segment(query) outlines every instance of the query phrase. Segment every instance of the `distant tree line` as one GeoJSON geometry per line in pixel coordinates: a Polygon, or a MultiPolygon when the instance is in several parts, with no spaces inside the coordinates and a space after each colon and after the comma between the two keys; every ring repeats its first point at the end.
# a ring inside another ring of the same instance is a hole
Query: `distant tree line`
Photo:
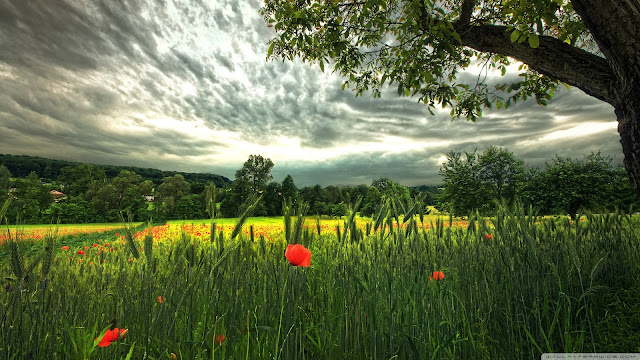
{"type": "MultiPolygon", "coordinates": [[[[63,169],[74,168],[82,164],[82,163],[31,156],[19,155],[0,154],[0,164],[4,165],[15,177],[20,178],[27,177],[30,173],[34,172],[39,179],[48,183],[58,181],[64,174],[63,169]]],[[[141,176],[143,180],[149,180],[155,185],[159,185],[163,182],[165,178],[178,174],[182,175],[185,180],[189,182],[198,189],[203,189],[206,183],[213,183],[219,188],[223,188],[228,187],[231,182],[229,179],[223,176],[209,173],[192,173],[172,171],[164,171],[156,169],[126,166],[102,165],[95,165],[103,171],[106,178],[115,178],[121,171],[126,170],[133,172],[141,176]]]]}
{"type": "MultiPolygon", "coordinates": [[[[280,216],[285,199],[295,206],[302,202],[308,204],[308,214],[338,217],[346,215],[356,199],[361,198],[360,215],[371,215],[385,196],[394,196],[404,200],[419,197],[424,198],[427,205],[434,205],[439,191],[438,187],[423,186],[418,188],[408,188],[385,178],[373,181],[371,185],[343,186],[313,186],[297,188],[291,175],[287,175],[281,182],[272,181],[271,169],[275,166],[272,161],[259,155],[251,155],[240,170],[236,171],[236,178],[231,184],[199,181],[206,177],[197,177],[192,181],[183,173],[166,176],[159,182],[146,178],[135,171],[123,169],[111,177],[104,166],[74,163],[60,168],[50,165],[56,170],[43,173],[56,176],[44,177],[34,170],[23,176],[17,176],[13,171],[23,174],[26,169],[36,169],[26,161],[31,157],[11,156],[10,167],[0,163],[0,202],[12,196],[12,204],[6,217],[22,224],[47,223],[119,222],[120,214],[132,214],[135,220],[203,219],[211,216],[216,209],[224,217],[237,217],[244,203],[258,196],[263,197],[254,212],[254,216],[280,216]],[[217,204],[210,204],[211,199],[216,199],[217,204]]],[[[48,163],[42,158],[34,158],[41,165],[48,163]]],[[[143,169],[148,174],[160,171],[153,169],[143,169]]],[[[51,164],[58,164],[55,159],[51,164]]]]}
{"type": "Polygon", "coordinates": [[[510,205],[515,201],[519,201],[527,207],[531,206],[540,214],[568,214],[574,216],[581,211],[603,212],[619,209],[627,212],[640,209],[640,202],[634,192],[625,169],[621,166],[613,166],[611,157],[602,156],[600,152],[587,155],[582,159],[574,159],[557,156],[545,164],[544,168],[527,168],[522,160],[516,158],[513,153],[506,149],[493,146],[488,148],[481,154],[476,151],[469,153],[450,152],[440,170],[444,180],[443,191],[439,198],[437,208],[461,216],[477,210],[482,214],[491,214],[499,203],[510,205]]]}
{"type": "Polygon", "coordinates": [[[273,182],[270,172],[274,165],[272,161],[259,155],[251,155],[240,170],[236,171],[236,177],[220,206],[222,215],[228,217],[238,216],[243,203],[257,196],[262,196],[262,200],[258,205],[254,213],[257,216],[277,216],[282,215],[282,207],[285,200],[290,201],[294,209],[301,201],[308,205],[308,214],[333,216],[338,217],[347,215],[349,210],[358,198],[362,199],[359,211],[361,215],[368,216],[372,214],[382,201],[383,196],[396,196],[401,199],[405,200],[419,196],[424,198],[427,205],[433,205],[439,191],[438,187],[425,186],[412,188],[405,187],[385,178],[374,180],[370,186],[365,185],[349,186],[336,186],[332,185],[324,187],[319,185],[297,188],[291,175],[287,175],[282,182],[273,182]]]}
{"type": "MultiPolygon", "coordinates": [[[[119,220],[121,214],[132,214],[136,220],[203,219],[211,216],[215,211],[225,217],[237,217],[244,204],[258,197],[262,198],[254,212],[255,216],[282,216],[284,202],[288,200],[294,208],[302,202],[308,205],[307,213],[337,217],[347,215],[357,199],[361,199],[359,214],[367,217],[375,212],[386,197],[392,197],[406,204],[412,199],[423,199],[423,203],[462,216],[477,210],[482,214],[491,214],[500,202],[509,205],[517,201],[532,207],[540,214],[575,214],[580,211],[611,211],[617,208],[626,211],[637,209],[640,204],[622,167],[612,165],[612,159],[595,152],[579,160],[556,156],[541,169],[527,167],[508,150],[491,146],[482,153],[449,153],[440,170],[443,180],[443,186],[405,187],[386,178],[376,179],[369,185],[323,187],[319,185],[297,188],[290,174],[280,182],[274,181],[271,172],[274,165],[272,161],[259,155],[252,155],[236,173],[234,181],[214,182],[225,177],[209,174],[197,174],[189,178],[188,174],[137,168],[148,174],[164,173],[169,175],[157,182],[131,170],[121,169],[112,177],[103,166],[76,163],[52,170],[44,171],[48,166],[52,169],[57,165],[44,165],[42,174],[56,174],[55,178],[41,176],[34,169],[25,176],[18,176],[13,171],[23,174],[30,157],[10,156],[10,167],[0,163],[0,202],[12,196],[12,205],[7,216],[19,223],[57,223],[115,222],[119,220]]],[[[48,163],[42,158],[35,158],[39,166],[48,163]]]]}

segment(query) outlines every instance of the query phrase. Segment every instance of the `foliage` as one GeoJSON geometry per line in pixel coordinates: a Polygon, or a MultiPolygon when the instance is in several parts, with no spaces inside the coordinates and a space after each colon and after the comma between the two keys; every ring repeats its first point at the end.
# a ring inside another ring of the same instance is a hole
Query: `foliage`
{"type": "Polygon", "coordinates": [[[266,22],[275,29],[275,36],[270,43],[266,58],[279,57],[290,60],[297,57],[306,62],[315,63],[324,71],[325,64],[331,64],[336,72],[346,79],[342,87],[352,87],[357,97],[370,89],[375,97],[380,97],[383,85],[395,85],[399,95],[416,97],[427,106],[430,112],[438,105],[451,108],[452,117],[466,117],[473,120],[482,115],[482,107],[509,107],[512,102],[534,97],[539,104],[546,105],[553,96],[558,84],[557,75],[548,68],[538,67],[538,62],[525,55],[540,47],[540,37],[554,37],[566,46],[594,47],[588,32],[569,1],[464,1],[407,1],[374,0],[363,2],[330,1],[324,2],[267,0],[261,11],[266,22]],[[457,77],[461,71],[479,62],[483,65],[483,72],[493,68],[504,75],[513,61],[508,55],[535,66],[520,65],[520,75],[514,83],[500,83],[492,87],[482,78],[457,77]],[[481,41],[493,35],[495,44],[481,41]],[[532,68],[544,68],[544,76],[532,68]]]}
{"type": "MultiPolygon", "coordinates": [[[[157,169],[123,166],[84,164],[68,161],[49,159],[40,157],[21,155],[0,154],[0,164],[4,164],[16,177],[26,177],[30,172],[34,172],[42,179],[48,182],[56,181],[65,177],[62,169],[66,167],[72,169],[80,167],[84,165],[91,165],[101,169],[107,178],[114,178],[124,170],[136,173],[146,180],[152,181],[156,185],[161,184],[164,178],[177,174],[181,174],[188,182],[200,182],[205,184],[211,182],[221,189],[229,186],[231,182],[228,178],[220,175],[201,173],[191,173],[171,171],[162,171],[157,169]]],[[[64,170],[65,173],[70,170],[64,170]]]]}
{"type": "MultiPolygon", "coordinates": [[[[120,236],[108,235],[100,242],[94,237],[60,237],[48,276],[38,279],[39,266],[26,270],[29,279],[12,277],[9,268],[0,267],[0,276],[7,286],[0,293],[2,358],[47,358],[57,353],[73,359],[77,349],[91,358],[168,358],[172,352],[185,359],[238,358],[295,358],[326,359],[419,358],[492,359],[539,358],[543,352],[636,352],[639,339],[640,269],[637,265],[639,218],[622,214],[590,215],[572,223],[566,218],[539,218],[517,207],[512,211],[500,208],[494,218],[471,217],[468,221],[435,220],[431,224],[418,222],[415,217],[396,222],[400,214],[392,208],[384,225],[366,234],[348,224],[340,237],[333,227],[319,226],[321,233],[293,230],[311,254],[308,268],[291,266],[285,255],[288,244],[281,230],[268,239],[248,229],[236,232],[232,223],[200,235],[208,226],[181,225],[169,235],[166,226],[140,229],[133,239],[136,245],[146,247],[138,260],[130,258],[120,236]],[[115,312],[119,328],[128,328],[128,337],[105,348],[93,348],[95,340],[113,320],[115,312]],[[147,248],[152,235],[153,257],[147,248]],[[75,253],[88,245],[85,256],[75,253]]],[[[368,218],[362,228],[372,228],[368,218]]],[[[26,265],[33,262],[23,255],[26,265]]]]}
{"type": "Polygon", "coordinates": [[[628,179],[623,169],[612,165],[612,158],[603,156],[599,153],[591,153],[580,160],[557,156],[540,171],[531,171],[527,173],[525,184],[521,192],[523,201],[534,206],[544,214],[568,214],[575,218],[576,212],[588,210],[601,212],[613,210],[617,207],[629,210],[633,204],[639,205],[638,199],[634,196],[628,179]]]}
{"type": "Polygon", "coordinates": [[[456,215],[461,216],[466,215],[476,209],[484,213],[488,211],[492,208],[491,198],[488,192],[481,176],[482,170],[480,163],[479,156],[475,151],[471,153],[466,153],[463,159],[462,154],[451,151],[447,156],[447,160],[442,165],[440,169],[440,173],[443,177],[443,191],[440,197],[439,209],[449,211],[456,215]]]}
{"type": "MultiPolygon", "coordinates": [[[[263,193],[268,183],[272,179],[271,172],[274,164],[271,160],[260,155],[250,155],[247,161],[244,163],[242,168],[236,171],[236,177],[230,189],[221,204],[220,209],[223,215],[229,217],[235,217],[240,215],[239,210],[241,208],[250,205],[248,202],[251,197],[263,193]]],[[[260,203],[255,210],[256,215],[263,215],[267,213],[264,203],[260,203]]]]}

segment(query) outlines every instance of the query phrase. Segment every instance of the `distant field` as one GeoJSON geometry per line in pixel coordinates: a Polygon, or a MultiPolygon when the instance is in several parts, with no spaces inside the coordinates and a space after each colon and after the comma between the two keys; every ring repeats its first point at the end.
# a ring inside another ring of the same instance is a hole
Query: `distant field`
{"type": "MultiPolygon", "coordinates": [[[[16,238],[24,240],[37,240],[41,239],[49,232],[57,228],[57,232],[58,236],[77,234],[97,233],[117,229],[123,228],[123,223],[104,223],[100,224],[68,224],[52,225],[48,224],[36,225],[12,225],[0,227],[0,244],[11,238],[16,238]]],[[[142,223],[134,223],[135,227],[136,226],[142,223]]]]}

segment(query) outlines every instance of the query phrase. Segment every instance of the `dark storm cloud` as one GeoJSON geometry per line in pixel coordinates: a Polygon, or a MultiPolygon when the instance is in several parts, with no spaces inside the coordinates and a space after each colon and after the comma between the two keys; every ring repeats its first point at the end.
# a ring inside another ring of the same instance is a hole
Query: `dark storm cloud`
{"type": "MultiPolygon", "coordinates": [[[[237,151],[223,134],[230,132],[240,134],[242,142],[264,146],[275,145],[278,138],[297,139],[303,148],[327,152],[327,160],[318,162],[275,159],[274,177],[280,180],[290,173],[298,185],[368,183],[383,176],[406,184],[439,183],[437,160],[450,151],[472,151],[493,145],[504,146],[524,159],[541,165],[555,154],[575,157],[601,149],[605,155],[622,153],[615,132],[586,135],[569,139],[542,141],[544,136],[582,124],[616,120],[611,107],[576,91],[561,90],[546,109],[532,102],[518,103],[504,111],[489,111],[476,123],[451,119],[447,112],[437,111],[434,117],[414,98],[397,97],[395,88],[385,88],[381,99],[374,99],[369,93],[355,99],[351,90],[340,91],[342,79],[300,61],[264,61],[268,42],[273,35],[258,12],[262,2],[232,0],[215,2],[193,1],[34,1],[0,0],[0,131],[3,135],[0,153],[40,155],[73,160],[155,167],[166,169],[218,172],[230,177],[243,161],[231,166],[225,159],[237,151]],[[335,155],[336,149],[361,143],[380,143],[380,150],[335,155]],[[389,136],[417,144],[411,152],[393,151],[389,136]],[[188,134],[179,123],[203,126],[188,134]],[[219,164],[211,164],[208,159],[217,156],[219,164]]],[[[474,74],[463,73],[458,80],[474,81],[474,74]]],[[[514,74],[498,81],[513,81],[514,74]]]]}

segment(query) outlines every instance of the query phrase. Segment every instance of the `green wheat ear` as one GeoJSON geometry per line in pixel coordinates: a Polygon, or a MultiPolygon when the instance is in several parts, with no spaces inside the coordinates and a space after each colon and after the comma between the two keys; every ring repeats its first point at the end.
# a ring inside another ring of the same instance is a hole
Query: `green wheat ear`
{"type": "MultiPolygon", "coordinates": [[[[17,239],[10,238],[9,244],[11,264],[12,270],[17,279],[22,279],[23,274],[25,273],[24,264],[20,253],[18,247],[17,243],[17,239]]],[[[9,234],[10,236],[10,231],[9,234]]]]}
{"type": "Polygon", "coordinates": [[[122,213],[120,213],[119,216],[122,222],[125,229],[125,233],[126,242],[134,258],[138,259],[140,256],[139,252],[136,245],[131,229],[132,218],[130,212],[128,215],[129,220],[127,224],[124,219],[122,213]]]}
{"type": "Polygon", "coordinates": [[[41,274],[44,279],[47,276],[50,270],[53,259],[54,251],[54,245],[57,238],[58,228],[56,227],[54,231],[49,230],[45,238],[45,243],[44,250],[42,254],[42,261],[41,274]]]}
{"type": "Polygon", "coordinates": [[[144,242],[144,252],[148,263],[151,263],[152,259],[153,251],[153,235],[151,231],[151,228],[148,228],[148,232],[145,237],[144,242]]]}
{"type": "Polygon", "coordinates": [[[300,244],[300,239],[302,232],[302,228],[304,221],[305,216],[308,209],[308,205],[304,202],[300,202],[298,207],[296,216],[297,216],[296,222],[294,226],[294,231],[293,235],[292,244],[300,244]]]}
{"type": "Polygon", "coordinates": [[[246,220],[254,211],[262,196],[259,196],[252,205],[251,203],[252,199],[248,199],[250,200],[246,203],[251,204],[251,205],[247,206],[242,215],[236,224],[233,230],[231,235],[230,240],[233,240],[239,233],[243,225],[246,220]]]}

